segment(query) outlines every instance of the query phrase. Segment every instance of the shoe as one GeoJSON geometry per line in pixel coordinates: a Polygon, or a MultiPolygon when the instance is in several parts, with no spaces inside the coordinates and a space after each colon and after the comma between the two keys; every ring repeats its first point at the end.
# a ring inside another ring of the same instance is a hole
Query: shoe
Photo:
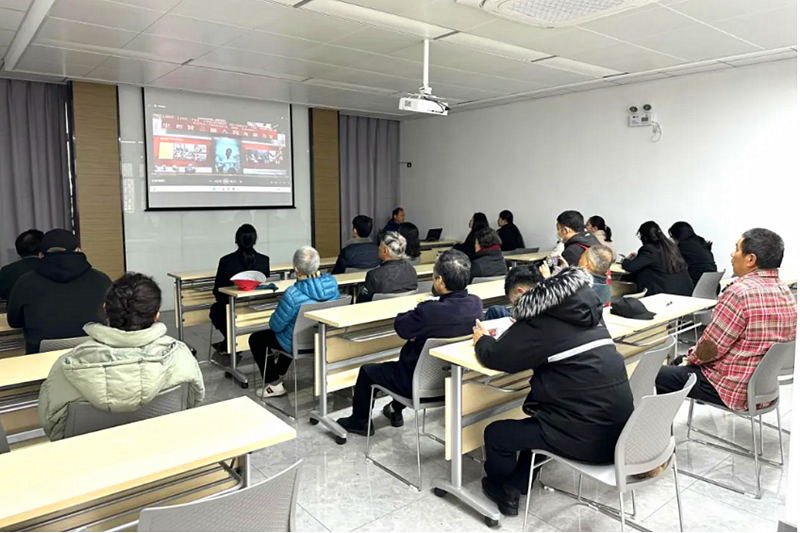
{"type": "Polygon", "coordinates": [[[404,426],[404,421],[402,413],[395,412],[392,408],[392,403],[390,402],[384,406],[383,411],[383,415],[389,420],[392,427],[398,428],[404,426]]]}
{"type": "Polygon", "coordinates": [[[484,494],[497,505],[500,512],[506,516],[517,516],[519,511],[519,506],[520,492],[516,489],[509,489],[504,486],[500,486],[490,481],[488,477],[482,477],[482,489],[484,494]]]}
{"type": "MultiPolygon", "coordinates": [[[[365,424],[362,425],[355,422],[352,417],[347,417],[345,418],[341,418],[337,420],[338,424],[349,433],[351,433],[362,436],[367,437],[367,425],[365,424]]],[[[372,436],[375,434],[375,429],[373,424],[370,428],[370,432],[369,435],[372,436]]]]}
{"type": "Polygon", "coordinates": [[[258,388],[256,391],[256,396],[261,398],[278,397],[288,394],[282,382],[276,385],[268,385],[262,388],[258,388]]]}
{"type": "Polygon", "coordinates": [[[220,342],[212,343],[212,345],[213,349],[217,351],[217,352],[221,354],[225,354],[227,351],[227,342],[225,341],[218,341],[220,342]]]}

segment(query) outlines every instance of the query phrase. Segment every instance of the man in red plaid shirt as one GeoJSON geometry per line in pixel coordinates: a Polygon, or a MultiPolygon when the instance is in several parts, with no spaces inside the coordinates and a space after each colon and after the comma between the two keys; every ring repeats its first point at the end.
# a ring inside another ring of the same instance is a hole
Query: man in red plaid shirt
{"type": "Polygon", "coordinates": [[[784,244],[780,236],[769,230],[758,228],[746,231],[737,243],[731,262],[735,274],[739,279],[729,285],[720,297],[714,310],[711,323],[705,330],[698,344],[689,350],[682,366],[662,367],[656,379],[657,393],[666,393],[681,389],[690,375],[695,374],[698,379],[689,396],[698,400],[725,406],[729,409],[743,411],[747,410],[747,385],[762,357],[773,344],[794,340],[796,336],[797,316],[797,303],[786,284],[779,279],[778,272],[784,253],[784,244]]]}

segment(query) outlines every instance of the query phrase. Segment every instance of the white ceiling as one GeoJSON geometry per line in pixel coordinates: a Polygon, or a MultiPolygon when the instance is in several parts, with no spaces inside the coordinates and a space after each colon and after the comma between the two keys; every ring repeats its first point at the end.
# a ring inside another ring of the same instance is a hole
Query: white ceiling
{"type": "Polygon", "coordinates": [[[23,76],[33,75],[172,88],[337,108],[375,116],[404,118],[397,108],[398,97],[421,86],[423,39],[431,37],[431,83],[434,93],[448,101],[455,110],[649,80],[796,57],[797,33],[797,0],[663,0],[575,26],[547,29],[524,25],[445,0],[0,0],[0,59],[14,46],[24,51],[10,70],[7,63],[0,75],[23,76]]]}

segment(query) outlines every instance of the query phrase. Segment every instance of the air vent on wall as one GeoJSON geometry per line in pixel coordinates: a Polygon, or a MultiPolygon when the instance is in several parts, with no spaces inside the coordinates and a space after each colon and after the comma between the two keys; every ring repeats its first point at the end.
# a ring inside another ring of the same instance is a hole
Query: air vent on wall
{"type": "Polygon", "coordinates": [[[628,8],[637,7],[652,3],[657,0],[456,0],[457,3],[475,7],[493,14],[526,24],[544,27],[557,27],[577,24],[605,16],[628,8]]]}

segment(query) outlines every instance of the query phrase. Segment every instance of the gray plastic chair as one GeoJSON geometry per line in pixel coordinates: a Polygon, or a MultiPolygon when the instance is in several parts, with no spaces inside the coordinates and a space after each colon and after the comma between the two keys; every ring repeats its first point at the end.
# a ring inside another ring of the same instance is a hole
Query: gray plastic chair
{"type": "Polygon", "coordinates": [[[377,293],[373,295],[372,301],[376,301],[396,298],[415,295],[415,294],[419,294],[417,290],[408,291],[395,293],[377,293]]]}
{"type": "Polygon", "coordinates": [[[418,285],[416,293],[419,294],[430,294],[432,290],[433,284],[433,280],[424,281],[418,282],[418,285]]]}
{"type": "Polygon", "coordinates": [[[50,339],[42,340],[40,344],[40,352],[47,352],[59,350],[71,349],[87,341],[91,340],[91,337],[87,336],[80,337],[59,339],[50,339]]]}
{"type": "MultiPolygon", "coordinates": [[[[708,299],[717,299],[719,292],[720,282],[725,274],[725,270],[718,272],[709,272],[703,273],[692,293],[692,297],[708,299]]],[[[710,324],[713,310],[709,309],[693,313],[694,322],[698,322],[705,326],[710,324]]],[[[698,342],[698,331],[695,327],[695,341],[698,342]]]]}
{"type": "Polygon", "coordinates": [[[375,394],[378,389],[406,407],[414,411],[418,474],[418,481],[416,485],[384,465],[376,461],[369,455],[370,449],[370,440],[369,435],[372,424],[372,415],[368,419],[366,454],[367,460],[409,485],[421,491],[422,482],[420,442],[419,411],[423,410],[423,432],[424,430],[424,414],[427,408],[444,407],[445,385],[445,380],[450,374],[450,364],[429,354],[430,350],[439,346],[454,343],[467,337],[461,337],[456,339],[430,339],[426,341],[416,365],[412,380],[412,399],[402,396],[380,385],[372,385],[370,405],[374,405],[375,394]]]}
{"type": "Polygon", "coordinates": [[[1,422],[0,425],[0,454],[6,453],[10,452],[10,448],[7,440],[7,436],[1,422]]]}
{"type": "MultiPolygon", "coordinates": [[[[621,521],[621,530],[625,532],[624,494],[657,482],[671,467],[673,471],[680,528],[683,532],[683,520],[675,441],[673,434],[674,419],[697,379],[696,375],[691,375],[682,390],[666,394],[645,396],[638,403],[616,442],[614,465],[592,465],[563,458],[544,450],[533,450],[532,454],[547,456],[579,473],[578,495],[557,489],[553,490],[577,498],[580,503],[587,504],[621,521]],[[605,485],[615,487],[619,494],[619,510],[582,498],[581,488],[583,476],[588,476],[605,485]],[[642,479],[636,476],[650,471],[665,464],[666,468],[656,476],[642,479]]],[[[529,480],[523,531],[527,531],[527,520],[535,468],[539,465],[532,460],[529,480]]],[[[635,516],[635,497],[632,497],[635,516]]]]}
{"type": "MultiPolygon", "coordinates": [[[[293,338],[292,342],[293,352],[289,353],[282,350],[276,351],[294,359],[294,386],[295,395],[297,395],[297,361],[304,356],[313,355],[315,351],[315,344],[314,337],[317,330],[317,321],[305,317],[306,313],[320,310],[346,306],[351,304],[353,296],[347,295],[335,300],[305,304],[300,307],[293,331],[293,338]]],[[[269,403],[262,397],[261,402],[265,405],[275,409],[287,416],[293,416],[279,407],[269,403]]],[[[297,420],[298,414],[297,398],[295,398],[295,406],[294,419],[297,420]]],[[[264,382],[266,365],[262,374],[262,387],[267,386],[264,382]]]]}
{"type": "Polygon", "coordinates": [[[647,292],[647,288],[642,291],[637,293],[624,294],[622,298],[640,299],[646,296],[647,292]]]}
{"type": "Polygon", "coordinates": [[[188,403],[188,384],[184,383],[160,393],[148,404],[135,411],[129,412],[115,413],[99,410],[88,402],[77,402],[69,404],[67,408],[64,438],[68,438],[97,431],[177,412],[187,409],[188,403]]]}
{"type": "Polygon", "coordinates": [[[299,461],[286,470],[256,485],[223,495],[189,503],[165,507],[147,508],[141,511],[137,531],[145,531],[180,532],[184,531],[223,532],[234,532],[238,531],[259,532],[265,531],[284,532],[296,531],[296,509],[299,490],[299,465],[303,461],[299,461]]]}
{"type": "Polygon", "coordinates": [[[756,480],[756,493],[754,493],[689,472],[681,472],[686,475],[744,495],[750,495],[760,500],[762,494],[760,461],[781,468],[784,463],[783,435],[779,405],[780,395],[780,385],[778,377],[786,365],[786,359],[795,358],[795,341],[784,343],[777,343],[772,345],[759,362],[747,385],[748,411],[734,411],[722,406],[703,402],[698,403],[746,418],[750,419],[753,445],[752,450],[691,425],[696,400],[691,399],[687,424],[687,437],[691,441],[721,449],[745,457],[752,457],[754,461],[754,472],[756,480]],[[773,411],[776,411],[780,454],[780,462],[774,462],[763,457],[763,415],[773,411]],[[690,437],[693,431],[726,444],[727,446],[718,445],[707,441],[690,437]],[[756,417],[759,423],[759,434],[756,433],[756,417]]]}
{"type": "Polygon", "coordinates": [[[533,248],[520,248],[515,250],[502,252],[503,257],[510,255],[519,255],[533,253],[538,253],[540,249],[538,246],[533,248]]]}
{"type": "Polygon", "coordinates": [[[477,277],[473,278],[471,284],[475,284],[488,282],[500,280],[504,280],[506,277],[504,274],[503,276],[483,277],[477,277]]]}
{"type": "Polygon", "coordinates": [[[659,370],[669,355],[675,348],[677,342],[675,337],[670,336],[666,341],[657,347],[642,354],[639,362],[629,380],[630,389],[633,395],[634,406],[638,406],[643,397],[654,394],[655,388],[655,380],[659,370]]]}

